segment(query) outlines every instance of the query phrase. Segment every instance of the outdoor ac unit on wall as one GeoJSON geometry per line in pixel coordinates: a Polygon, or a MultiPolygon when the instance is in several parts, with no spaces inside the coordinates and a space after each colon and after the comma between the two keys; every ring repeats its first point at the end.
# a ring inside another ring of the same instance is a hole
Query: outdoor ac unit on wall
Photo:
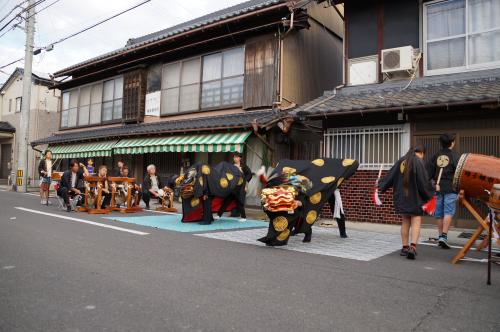
{"type": "Polygon", "coordinates": [[[387,49],[382,50],[381,55],[381,69],[382,73],[388,73],[402,71],[413,70],[413,62],[414,52],[412,46],[403,47],[387,49]]]}

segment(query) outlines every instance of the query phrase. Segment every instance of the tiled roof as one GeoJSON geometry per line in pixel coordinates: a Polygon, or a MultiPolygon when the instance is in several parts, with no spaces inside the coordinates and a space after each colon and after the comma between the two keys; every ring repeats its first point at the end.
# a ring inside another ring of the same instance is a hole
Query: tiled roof
{"type": "Polygon", "coordinates": [[[408,80],[398,81],[391,81],[380,84],[374,84],[341,88],[336,91],[328,91],[322,96],[295,109],[292,113],[305,112],[311,114],[342,114],[352,112],[360,112],[368,110],[381,110],[395,108],[402,108],[407,110],[412,108],[442,104],[456,104],[474,102],[500,101],[500,69],[492,69],[472,72],[417,78],[405,89],[409,82],[408,80]]]}
{"type": "Polygon", "coordinates": [[[287,2],[284,0],[250,0],[200,17],[180,24],[166,29],[143,36],[135,38],[131,38],[124,47],[104,54],[74,65],[59,71],[60,72],[64,72],[89,63],[104,59],[141,46],[191,30],[219,21],[251,12],[277,4],[287,2]]]}
{"type": "Polygon", "coordinates": [[[118,127],[90,129],[86,131],[71,132],[58,134],[31,142],[32,146],[47,144],[54,144],[95,140],[127,137],[134,136],[141,136],[163,134],[172,134],[187,131],[208,131],[217,129],[234,128],[251,128],[251,123],[255,118],[261,126],[265,126],[280,118],[280,111],[270,110],[261,110],[259,111],[247,111],[243,113],[232,114],[181,120],[154,122],[156,123],[126,124],[118,127]]]}
{"type": "Polygon", "coordinates": [[[9,122],[1,121],[0,122],[0,132],[5,132],[14,133],[16,131],[15,127],[12,126],[9,122]]]}

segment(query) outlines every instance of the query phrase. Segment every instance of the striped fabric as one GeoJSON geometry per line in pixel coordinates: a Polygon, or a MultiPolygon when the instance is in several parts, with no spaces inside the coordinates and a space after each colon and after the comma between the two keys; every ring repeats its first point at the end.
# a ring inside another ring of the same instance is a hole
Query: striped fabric
{"type": "Polygon", "coordinates": [[[96,142],[79,144],[65,145],[59,145],[49,146],[49,150],[51,150],[54,158],[58,159],[67,158],[76,158],[99,157],[107,157],[111,156],[112,149],[118,141],[96,142]]]}
{"type": "Polygon", "coordinates": [[[178,136],[140,138],[126,139],[122,140],[115,145],[113,149],[114,154],[137,154],[161,152],[243,152],[244,147],[244,143],[252,132],[234,132],[232,133],[222,133],[178,136]]]}

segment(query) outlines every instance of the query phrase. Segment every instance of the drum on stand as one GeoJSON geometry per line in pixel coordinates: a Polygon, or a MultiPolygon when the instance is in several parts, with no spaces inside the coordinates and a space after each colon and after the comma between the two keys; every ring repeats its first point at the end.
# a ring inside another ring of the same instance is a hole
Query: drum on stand
{"type": "Polygon", "coordinates": [[[463,190],[466,196],[479,199],[485,202],[489,201],[489,194],[485,191],[490,191],[495,184],[500,183],[500,158],[478,154],[466,153],[461,156],[458,163],[454,176],[453,183],[454,190],[458,193],[463,190]]]}

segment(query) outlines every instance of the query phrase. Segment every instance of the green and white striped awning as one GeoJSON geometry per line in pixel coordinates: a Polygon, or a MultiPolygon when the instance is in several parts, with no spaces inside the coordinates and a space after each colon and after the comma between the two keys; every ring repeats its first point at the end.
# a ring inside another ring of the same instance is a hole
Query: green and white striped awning
{"type": "Polygon", "coordinates": [[[116,154],[136,154],[162,152],[243,152],[245,141],[252,132],[235,132],[231,133],[221,133],[193,135],[173,136],[149,138],[141,138],[125,139],[120,141],[114,146],[113,151],[116,154]]]}
{"type": "Polygon", "coordinates": [[[107,157],[111,156],[112,150],[115,145],[116,145],[117,141],[115,140],[113,141],[97,142],[76,144],[66,145],[59,145],[49,146],[48,149],[52,151],[53,158],[57,159],[70,158],[76,158],[99,157],[107,157]]]}

